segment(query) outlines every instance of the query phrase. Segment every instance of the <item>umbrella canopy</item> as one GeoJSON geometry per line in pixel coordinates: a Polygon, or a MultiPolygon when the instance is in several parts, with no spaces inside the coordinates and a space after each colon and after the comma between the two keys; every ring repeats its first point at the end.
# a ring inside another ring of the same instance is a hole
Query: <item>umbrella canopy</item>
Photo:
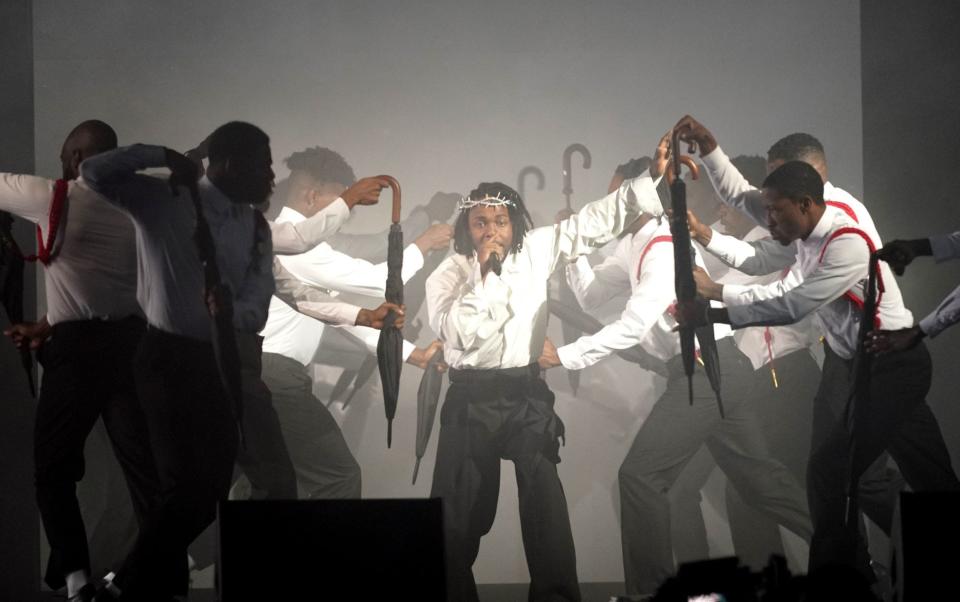
{"type": "MultiPolygon", "coordinates": [[[[670,226],[674,250],[675,288],[678,302],[694,302],[705,305],[709,302],[698,296],[692,270],[694,254],[688,227],[685,183],[680,176],[682,164],[687,165],[695,180],[698,176],[697,167],[690,157],[680,155],[678,133],[673,131],[671,144],[672,160],[666,174],[670,185],[672,215],[670,221],[670,226]]],[[[707,325],[699,328],[683,327],[679,329],[681,352],[685,373],[688,378],[690,403],[693,404],[693,390],[692,377],[697,359],[696,342],[700,343],[700,358],[716,396],[721,417],[724,413],[720,389],[719,355],[712,325],[707,325]]]]}
{"type": "Polygon", "coordinates": [[[845,508],[845,526],[854,529],[858,528],[857,492],[860,478],[869,464],[869,459],[862,460],[859,456],[861,448],[857,444],[859,436],[859,427],[868,419],[871,403],[871,385],[872,355],[864,349],[869,332],[876,327],[879,300],[878,293],[882,295],[883,285],[879,275],[879,260],[871,242],[867,239],[871,252],[867,286],[865,293],[856,352],[853,363],[854,380],[845,415],[850,438],[848,487],[845,508]]]}
{"type": "MultiPolygon", "coordinates": [[[[13,218],[9,213],[0,212],[0,300],[11,324],[16,324],[23,321],[24,265],[24,258],[13,236],[12,230],[13,218]]],[[[29,345],[25,345],[20,349],[21,361],[27,376],[31,396],[36,396],[33,375],[33,364],[29,345]]]]}
{"type": "Polygon", "coordinates": [[[231,403],[241,436],[241,444],[243,444],[242,421],[241,366],[233,320],[233,294],[229,286],[223,283],[217,262],[215,244],[203,211],[196,184],[188,186],[196,215],[196,225],[194,235],[194,240],[204,272],[205,292],[208,307],[211,317],[211,339],[219,376],[225,392],[231,403]]]}
{"type": "MultiPolygon", "coordinates": [[[[563,152],[563,187],[562,191],[565,197],[566,210],[572,210],[572,204],[571,200],[573,192],[572,181],[572,159],[574,154],[579,154],[582,158],[582,165],[583,169],[590,169],[592,162],[591,153],[584,144],[574,143],[565,148],[563,152]]],[[[577,302],[576,297],[567,284],[565,271],[560,269],[556,275],[557,283],[557,298],[567,306],[576,306],[577,302]]],[[[564,345],[575,341],[581,336],[583,332],[564,321],[561,326],[564,345]]],[[[579,389],[580,379],[580,371],[567,371],[567,377],[572,391],[575,397],[579,389]]]]}
{"type": "MultiPolygon", "coordinates": [[[[401,371],[403,363],[402,354],[402,335],[399,329],[392,327],[397,315],[391,311],[384,321],[380,334],[377,347],[377,358],[383,390],[386,417],[388,422],[387,443],[389,449],[392,442],[392,422],[396,411],[401,371]]],[[[400,226],[401,198],[400,186],[397,180],[390,176],[383,175],[378,177],[388,182],[393,192],[392,223],[388,237],[388,255],[387,259],[388,273],[385,290],[385,300],[398,305],[403,305],[403,282],[401,277],[403,253],[403,234],[400,226]]]]}
{"type": "Polygon", "coordinates": [[[430,439],[438,405],[443,381],[443,372],[441,368],[444,361],[443,352],[441,349],[435,353],[426,366],[418,389],[417,406],[416,459],[412,481],[412,485],[416,483],[420,465],[430,439]]]}

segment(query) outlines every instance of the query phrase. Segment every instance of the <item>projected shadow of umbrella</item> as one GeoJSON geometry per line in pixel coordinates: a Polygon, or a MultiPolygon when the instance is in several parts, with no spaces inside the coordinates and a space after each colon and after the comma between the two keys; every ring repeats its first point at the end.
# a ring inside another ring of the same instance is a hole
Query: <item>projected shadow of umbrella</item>
{"type": "Polygon", "coordinates": [[[429,361],[425,369],[418,389],[417,406],[416,458],[412,481],[415,486],[421,462],[431,436],[442,387],[444,355],[440,349],[429,361]]]}
{"type": "MultiPolygon", "coordinates": [[[[704,305],[709,302],[698,296],[692,270],[694,253],[688,227],[685,183],[680,176],[682,164],[689,168],[694,179],[698,179],[698,170],[691,157],[680,155],[678,132],[673,131],[671,145],[672,158],[668,166],[666,176],[670,186],[672,215],[669,221],[674,251],[675,287],[678,303],[695,303],[704,305]]],[[[716,397],[720,416],[725,417],[722,401],[718,351],[712,324],[697,328],[681,327],[679,332],[683,365],[688,381],[690,403],[693,404],[693,372],[697,361],[696,342],[700,344],[700,359],[716,397]]],[[[695,152],[695,147],[691,144],[688,152],[695,152]]]]}
{"type": "MultiPolygon", "coordinates": [[[[388,449],[392,443],[392,424],[396,411],[402,365],[402,332],[393,326],[397,316],[392,310],[385,319],[379,337],[377,348],[377,361],[380,373],[384,399],[386,417],[388,422],[387,439],[388,449]]],[[[378,177],[388,182],[392,190],[392,222],[388,238],[388,255],[387,260],[388,272],[385,289],[385,300],[398,305],[403,305],[403,282],[401,277],[403,256],[403,233],[400,225],[401,201],[401,192],[399,182],[391,176],[383,175],[378,177]]]]}
{"type": "MultiPolygon", "coordinates": [[[[565,207],[568,211],[572,211],[572,197],[573,193],[572,180],[572,156],[579,153],[582,158],[582,168],[587,169],[591,168],[592,160],[590,152],[584,144],[574,143],[565,148],[563,152],[563,192],[565,199],[565,207]]],[[[562,267],[555,271],[557,298],[566,305],[575,305],[577,302],[574,294],[567,283],[565,271],[562,267]]],[[[563,341],[565,345],[576,341],[583,333],[564,321],[561,326],[563,341]]],[[[567,378],[574,396],[578,393],[581,375],[579,370],[567,370],[567,378]]]]}

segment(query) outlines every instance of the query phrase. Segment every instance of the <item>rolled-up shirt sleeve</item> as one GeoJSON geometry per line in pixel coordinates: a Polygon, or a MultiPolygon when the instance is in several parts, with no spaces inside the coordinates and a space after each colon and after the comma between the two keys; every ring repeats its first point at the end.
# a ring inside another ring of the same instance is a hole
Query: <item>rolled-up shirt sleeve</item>
{"type": "Polygon", "coordinates": [[[932,338],[937,336],[947,328],[960,321],[960,286],[951,292],[939,305],[935,310],[919,322],[920,329],[928,336],[932,338]]]}

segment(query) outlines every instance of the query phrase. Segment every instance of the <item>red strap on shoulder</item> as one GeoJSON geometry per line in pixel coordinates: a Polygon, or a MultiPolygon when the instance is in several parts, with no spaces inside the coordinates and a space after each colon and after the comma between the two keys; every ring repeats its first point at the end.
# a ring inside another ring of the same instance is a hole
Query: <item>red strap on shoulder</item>
{"type": "Polygon", "coordinates": [[[859,223],[859,219],[854,211],[848,204],[837,201],[830,200],[826,200],[825,204],[839,209],[845,212],[855,223],[859,223]]]}
{"type": "MultiPolygon", "coordinates": [[[[866,243],[872,257],[876,250],[875,246],[871,238],[863,231],[857,228],[851,227],[842,227],[833,232],[828,239],[821,250],[819,261],[822,262],[828,245],[836,238],[844,234],[855,234],[861,237],[866,243]]],[[[880,328],[879,309],[880,303],[885,288],[883,283],[882,274],[878,264],[877,271],[877,312],[874,317],[874,323],[877,328],[880,328]]],[[[851,291],[847,291],[844,296],[859,309],[863,310],[864,300],[859,297],[851,291]]]]}
{"type": "Polygon", "coordinates": [[[67,196],[68,188],[68,181],[61,179],[57,179],[54,185],[53,195],[50,208],[48,227],[48,238],[45,245],[43,238],[42,229],[38,224],[37,229],[38,254],[24,257],[24,261],[38,261],[47,266],[51,260],[62,213],[63,206],[67,196]]]}
{"type": "Polygon", "coordinates": [[[643,261],[652,246],[658,243],[665,242],[673,242],[672,236],[668,235],[661,235],[655,237],[648,242],[641,253],[637,271],[637,278],[639,279],[643,261]]]}

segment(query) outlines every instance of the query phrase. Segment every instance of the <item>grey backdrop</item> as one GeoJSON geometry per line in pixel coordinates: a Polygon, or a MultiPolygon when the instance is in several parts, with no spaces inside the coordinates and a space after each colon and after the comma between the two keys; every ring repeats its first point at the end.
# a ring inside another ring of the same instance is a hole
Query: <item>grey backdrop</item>
{"type": "MultiPolygon", "coordinates": [[[[262,126],[272,137],[275,160],[312,144],[328,145],[344,154],[359,174],[391,173],[403,183],[408,208],[439,190],[464,192],[481,180],[501,179],[512,185],[521,166],[534,163],[547,173],[547,189],[529,194],[531,209],[546,219],[560,208],[560,155],[566,144],[581,141],[593,151],[594,169],[574,174],[577,206],[602,194],[614,166],[627,158],[651,152],[659,136],[688,111],[711,127],[729,153],[763,154],[775,138],[800,129],[818,135],[828,149],[833,181],[858,196],[862,193],[860,30],[858,2],[576,2],[568,0],[514,2],[306,2],[97,0],[67,3],[44,0],[34,3],[37,171],[56,176],[58,147],[69,128],[82,119],[100,117],[114,125],[123,143],[144,141],[186,149],[227,119],[245,119],[262,126]]],[[[612,493],[620,460],[651,405],[658,383],[615,360],[585,371],[579,399],[570,396],[562,371],[548,375],[569,433],[560,468],[569,499],[582,581],[621,580],[619,531],[612,493]]],[[[364,470],[364,495],[374,497],[408,497],[428,494],[435,440],[415,488],[410,486],[415,418],[411,400],[420,374],[406,369],[393,449],[385,450],[385,426],[375,387],[346,412],[335,411],[364,470]]],[[[504,472],[500,511],[493,532],[484,540],[477,570],[481,582],[524,581],[527,576],[521,548],[512,469],[504,472]]],[[[707,507],[713,552],[731,551],[720,508],[707,507]]],[[[361,212],[353,229],[371,231],[388,225],[387,203],[361,212]]]]}

